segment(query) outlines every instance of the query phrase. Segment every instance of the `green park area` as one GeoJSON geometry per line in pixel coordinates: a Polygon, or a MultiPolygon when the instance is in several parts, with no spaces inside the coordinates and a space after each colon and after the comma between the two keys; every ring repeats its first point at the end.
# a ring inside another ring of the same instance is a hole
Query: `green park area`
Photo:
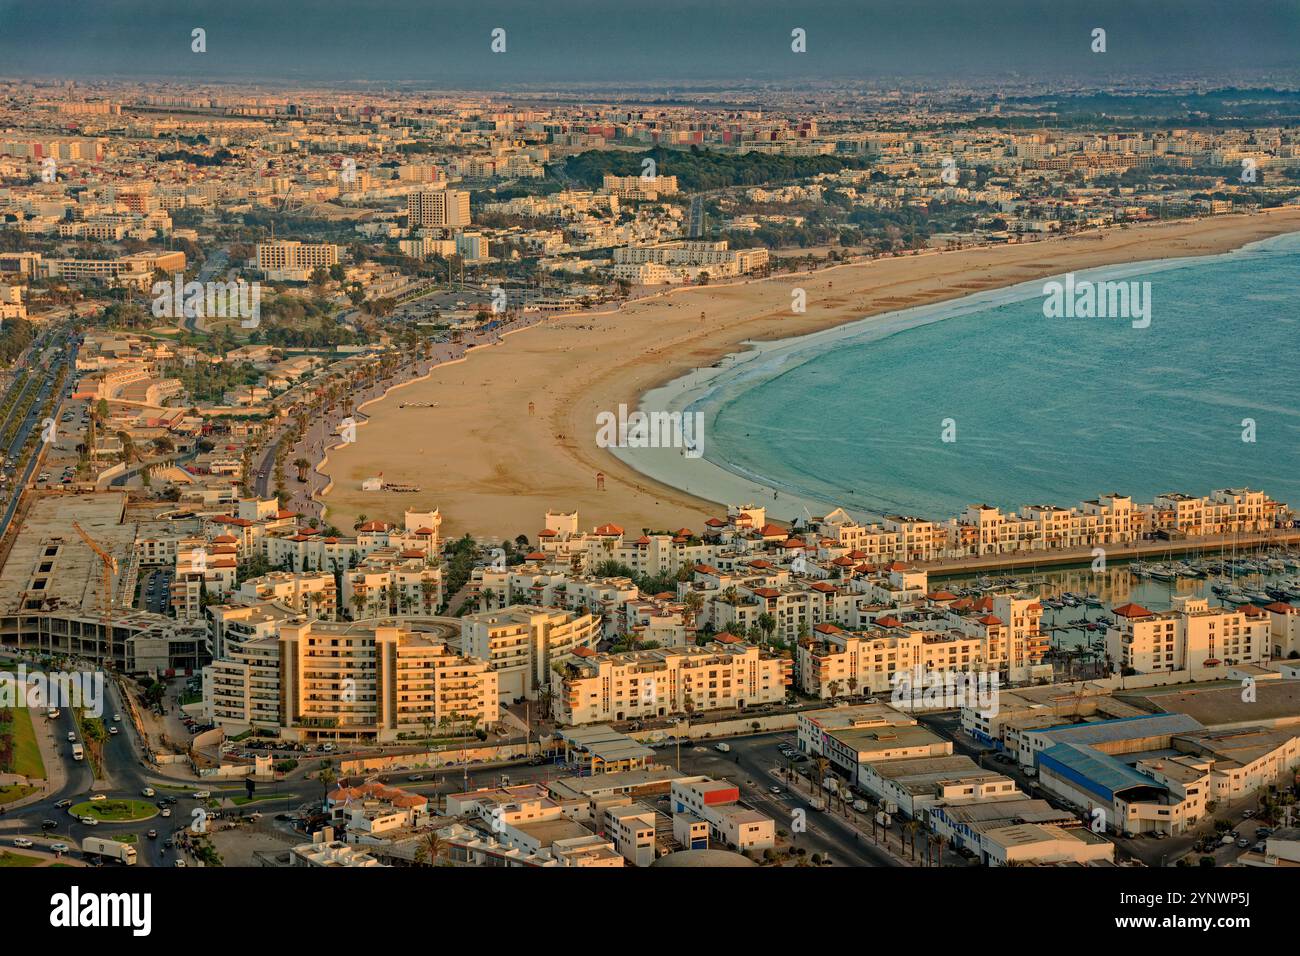
{"type": "Polygon", "coordinates": [[[40,858],[24,854],[20,854],[5,850],[0,852],[0,868],[19,868],[40,866],[44,861],[40,858]]]}
{"type": "MultiPolygon", "coordinates": [[[[30,710],[24,707],[0,709],[0,771],[22,775],[31,780],[44,780],[45,770],[36,738],[30,710]]],[[[39,790],[38,786],[14,784],[0,787],[0,807],[16,802],[39,790]]]]}
{"type": "Polygon", "coordinates": [[[149,819],[158,814],[158,809],[151,804],[137,800],[112,799],[101,801],[85,801],[77,804],[70,808],[71,814],[77,817],[92,817],[102,822],[137,822],[149,819]]]}

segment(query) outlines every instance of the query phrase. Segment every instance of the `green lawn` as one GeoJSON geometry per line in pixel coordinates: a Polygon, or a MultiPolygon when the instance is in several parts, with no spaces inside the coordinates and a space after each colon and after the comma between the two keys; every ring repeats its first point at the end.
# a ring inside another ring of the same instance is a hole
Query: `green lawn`
{"type": "Polygon", "coordinates": [[[11,786],[0,787],[0,807],[21,799],[33,793],[38,791],[39,787],[29,786],[19,786],[15,785],[11,786]]]}
{"type": "Polygon", "coordinates": [[[0,852],[0,868],[18,868],[40,866],[44,861],[40,858],[14,853],[6,850],[0,852]]]}
{"type": "Polygon", "coordinates": [[[280,799],[280,795],[271,793],[254,795],[251,799],[247,796],[241,796],[230,798],[231,802],[236,806],[242,806],[253,803],[272,801],[280,799]]]}
{"type": "Polygon", "coordinates": [[[74,805],[70,810],[71,814],[76,817],[91,816],[103,822],[135,822],[150,819],[158,814],[158,809],[151,804],[136,800],[110,800],[101,801],[87,801],[74,805]]]}
{"type": "Polygon", "coordinates": [[[12,729],[14,736],[14,754],[13,765],[7,770],[35,779],[45,779],[45,770],[33,726],[30,709],[26,707],[16,707],[9,711],[13,718],[12,729]]]}

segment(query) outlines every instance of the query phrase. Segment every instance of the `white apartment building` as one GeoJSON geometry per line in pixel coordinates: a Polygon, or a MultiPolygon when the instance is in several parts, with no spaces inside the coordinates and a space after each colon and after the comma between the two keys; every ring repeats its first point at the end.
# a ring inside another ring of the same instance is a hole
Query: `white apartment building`
{"type": "Polygon", "coordinates": [[[640,200],[655,201],[661,195],[675,195],[678,191],[678,181],[676,176],[645,176],[641,175],[625,176],[605,174],[603,178],[602,192],[623,200],[640,200]]]}
{"type": "Polygon", "coordinates": [[[256,268],[270,280],[306,281],[317,267],[326,269],[340,262],[339,246],[328,243],[305,243],[294,240],[278,240],[271,242],[259,243],[256,248],[256,268]]]}
{"type": "Polygon", "coordinates": [[[596,615],[528,605],[516,605],[504,609],[465,615],[461,620],[461,645],[464,653],[488,663],[496,676],[501,700],[505,702],[536,698],[541,689],[552,684],[552,665],[580,651],[593,651],[601,636],[601,618],[596,615]]]}
{"type": "Polygon", "coordinates": [[[447,239],[438,239],[426,236],[399,240],[399,247],[402,252],[410,257],[425,259],[434,256],[449,258],[457,253],[457,244],[455,240],[447,239]]]}
{"type": "Polygon", "coordinates": [[[1207,599],[1184,595],[1173,595],[1173,608],[1164,612],[1153,612],[1131,602],[1114,609],[1115,622],[1106,632],[1106,653],[1119,670],[1141,674],[1187,670],[1195,676],[1207,676],[1223,665],[1261,663],[1270,659],[1272,649],[1269,614],[1250,604],[1236,609],[1210,608],[1207,599]]]}
{"type": "Polygon", "coordinates": [[[265,726],[287,740],[341,740],[393,742],[405,735],[419,735],[453,723],[463,729],[495,725],[499,715],[496,675],[485,662],[457,654],[437,635],[394,625],[347,624],[306,621],[282,623],[276,638],[247,642],[234,651],[229,660],[218,660],[205,670],[205,704],[219,724],[234,725],[267,720],[275,697],[275,726],[265,726]]]}
{"type": "Polygon", "coordinates": [[[1300,658],[1300,606],[1288,603],[1276,602],[1264,607],[1269,621],[1270,657],[1275,660],[1289,659],[1294,655],[1300,658]]]}
{"type": "Polygon", "coordinates": [[[451,189],[411,191],[407,196],[408,229],[412,230],[431,227],[465,227],[471,224],[470,195],[467,191],[451,189]]]}
{"type": "Polygon", "coordinates": [[[1040,628],[1042,607],[1032,598],[1001,595],[937,612],[880,615],[870,626],[854,631],[826,622],[815,626],[810,640],[801,641],[796,651],[801,692],[825,699],[845,695],[892,692],[895,672],[916,673],[996,672],[1016,682],[1040,675],[1042,658],[1049,645],[1040,628]]]}
{"type": "Polygon", "coordinates": [[[558,723],[570,725],[708,712],[784,701],[790,681],[790,661],[727,635],[703,647],[691,645],[608,654],[580,653],[563,661],[553,683],[552,708],[558,723]]]}
{"type": "Polygon", "coordinates": [[[750,273],[768,265],[768,250],[759,248],[753,249],[730,250],[727,241],[675,240],[656,244],[627,246],[614,250],[614,278],[624,278],[635,282],[640,274],[639,267],[648,264],[661,266],[673,273],[691,276],[706,272],[712,277],[727,277],[750,273]]]}
{"type": "Polygon", "coordinates": [[[502,568],[482,567],[472,570],[471,585],[478,595],[480,609],[486,611],[503,609],[510,605],[525,604],[598,614],[602,619],[604,636],[612,638],[628,633],[631,626],[628,608],[641,603],[641,590],[627,577],[599,577],[547,570],[538,561],[502,568]]]}
{"type": "Polygon", "coordinates": [[[170,592],[171,603],[179,620],[196,620],[202,617],[204,600],[223,601],[234,589],[237,571],[238,553],[234,538],[222,536],[210,542],[201,538],[183,539],[177,543],[175,573],[170,592]]]}
{"type": "Polygon", "coordinates": [[[308,616],[328,620],[335,620],[338,610],[337,591],[334,574],[318,572],[290,572],[279,571],[242,581],[235,598],[246,605],[274,601],[308,616]]]}
{"type": "Polygon", "coordinates": [[[341,597],[344,609],[355,620],[377,616],[418,614],[428,616],[436,613],[442,602],[443,593],[441,568],[431,564],[423,550],[400,550],[383,547],[366,555],[359,563],[356,569],[342,573],[343,592],[341,597]]]}
{"type": "Polygon", "coordinates": [[[629,541],[622,527],[611,523],[601,525],[588,532],[579,531],[577,512],[548,512],[545,516],[545,527],[538,533],[538,551],[553,563],[568,563],[577,571],[592,572],[603,561],[613,561],[623,564],[639,575],[654,576],[677,572],[683,565],[709,560],[723,550],[718,544],[706,544],[689,529],[681,529],[672,534],[641,535],[629,541]]]}

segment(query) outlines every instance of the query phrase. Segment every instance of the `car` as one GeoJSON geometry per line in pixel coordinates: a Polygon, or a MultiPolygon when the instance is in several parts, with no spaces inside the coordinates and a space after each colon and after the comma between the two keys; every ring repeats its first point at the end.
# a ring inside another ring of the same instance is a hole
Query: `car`
{"type": "Polygon", "coordinates": [[[773,794],[780,794],[783,792],[781,787],[773,785],[769,787],[769,792],[773,794]]]}
{"type": "Polygon", "coordinates": [[[156,791],[151,787],[145,787],[142,791],[142,795],[146,797],[152,798],[156,795],[156,791]]]}
{"type": "Polygon", "coordinates": [[[1267,844],[1265,840],[1260,840],[1253,845],[1252,850],[1257,853],[1265,853],[1267,848],[1267,844]]]}
{"type": "Polygon", "coordinates": [[[101,793],[97,793],[92,795],[89,799],[90,802],[98,802],[105,801],[107,798],[105,794],[101,793]]]}
{"type": "Polygon", "coordinates": [[[1273,833],[1273,829],[1270,827],[1260,827],[1256,829],[1255,834],[1256,838],[1260,838],[1268,836],[1273,833]]]}
{"type": "Polygon", "coordinates": [[[42,830],[50,830],[57,829],[59,825],[58,821],[47,819],[42,821],[41,826],[42,830]]]}
{"type": "Polygon", "coordinates": [[[92,816],[80,816],[80,821],[83,825],[90,826],[94,826],[98,825],[98,819],[92,816]]]}
{"type": "Polygon", "coordinates": [[[165,818],[170,817],[172,812],[169,807],[165,807],[160,810],[160,816],[165,818]]]}
{"type": "Polygon", "coordinates": [[[75,743],[77,739],[75,732],[69,731],[67,734],[67,741],[75,743]]]}
{"type": "Polygon", "coordinates": [[[122,719],[120,714],[114,714],[112,717],[113,722],[120,722],[122,719]]]}
{"type": "Polygon", "coordinates": [[[158,837],[158,833],[156,829],[151,829],[147,831],[147,838],[151,839],[155,839],[158,837]]]}
{"type": "Polygon", "coordinates": [[[321,746],[322,751],[327,752],[332,752],[334,749],[334,745],[331,743],[326,743],[321,746]]]}
{"type": "Polygon", "coordinates": [[[424,780],[424,774],[410,774],[407,779],[411,782],[415,782],[424,780]]]}
{"type": "Polygon", "coordinates": [[[192,792],[192,797],[197,800],[203,800],[210,799],[211,795],[210,791],[204,790],[192,792]]]}
{"type": "Polygon", "coordinates": [[[111,735],[117,735],[119,732],[119,728],[115,726],[110,726],[108,729],[108,733],[111,735]]]}
{"type": "Polygon", "coordinates": [[[1245,838],[1241,838],[1236,841],[1237,847],[1243,849],[1248,849],[1251,845],[1251,841],[1245,838]]]}
{"type": "Polygon", "coordinates": [[[174,866],[184,868],[188,864],[182,859],[178,859],[174,861],[174,866]]]}
{"type": "Polygon", "coordinates": [[[49,849],[56,853],[66,853],[70,851],[70,848],[68,844],[61,842],[57,842],[49,844],[49,849]]]}
{"type": "Polygon", "coordinates": [[[64,799],[59,801],[55,804],[56,808],[67,808],[72,806],[73,801],[70,799],[64,799]]]}
{"type": "Polygon", "coordinates": [[[1253,809],[1249,809],[1243,812],[1243,819],[1248,819],[1252,818],[1256,815],[1256,811],[1253,809]]]}
{"type": "Polygon", "coordinates": [[[25,838],[16,838],[12,841],[12,845],[19,848],[31,848],[35,845],[32,840],[25,838]]]}

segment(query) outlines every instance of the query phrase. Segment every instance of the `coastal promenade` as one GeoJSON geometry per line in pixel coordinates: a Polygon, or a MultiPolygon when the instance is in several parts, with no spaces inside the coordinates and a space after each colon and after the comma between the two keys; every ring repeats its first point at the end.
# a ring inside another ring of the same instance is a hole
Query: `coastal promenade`
{"type": "MultiPolygon", "coordinates": [[[[1149,541],[1103,547],[1107,562],[1141,559],[1147,557],[1162,558],[1209,552],[1219,553],[1236,551],[1249,552],[1257,548],[1300,545],[1300,529],[1278,529],[1264,533],[1149,541]]],[[[919,562],[914,565],[929,572],[931,576],[995,570],[1021,570],[1087,564],[1094,560],[1094,548],[1076,548],[1056,551],[1022,551],[919,562]]]]}

